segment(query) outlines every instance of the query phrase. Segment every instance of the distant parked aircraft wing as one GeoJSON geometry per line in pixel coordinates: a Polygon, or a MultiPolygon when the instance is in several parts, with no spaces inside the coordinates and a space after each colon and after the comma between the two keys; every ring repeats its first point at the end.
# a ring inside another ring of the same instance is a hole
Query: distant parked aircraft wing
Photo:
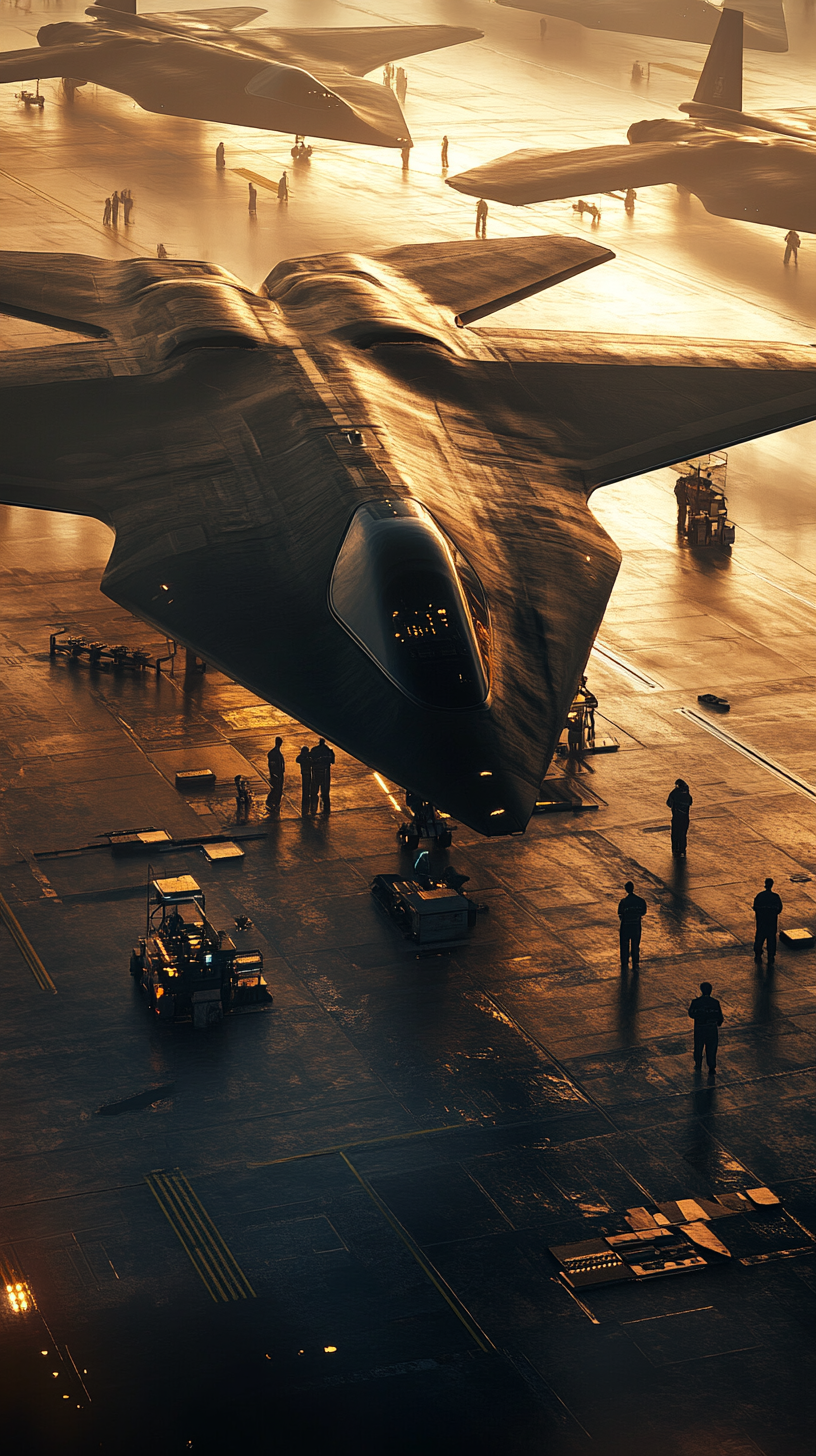
{"type": "Polygon", "coordinates": [[[816,349],[805,345],[741,343],[654,337],[601,335],[591,342],[585,334],[484,331],[484,337],[524,389],[534,412],[537,400],[557,439],[566,474],[581,479],[587,490],[770,433],[816,418],[816,349]]]}
{"type": "Polygon", "coordinates": [[[109,43],[109,36],[103,32],[98,41],[87,41],[59,46],[36,46],[17,51],[0,53],[0,84],[11,82],[65,76],[84,77],[89,58],[109,43]]]}
{"type": "Polygon", "coordinates": [[[682,143],[666,143],[606,146],[567,152],[526,149],[512,153],[447,179],[447,185],[460,192],[517,206],[624,188],[653,185],[673,180],[682,143]]]}

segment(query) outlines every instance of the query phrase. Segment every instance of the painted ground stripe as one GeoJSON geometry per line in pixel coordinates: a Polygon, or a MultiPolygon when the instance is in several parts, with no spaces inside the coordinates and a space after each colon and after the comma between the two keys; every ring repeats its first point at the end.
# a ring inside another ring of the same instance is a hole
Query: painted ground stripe
{"type": "Polygon", "coordinates": [[[254,1290],[184,1175],[179,1169],[170,1174],[161,1169],[144,1176],[145,1180],[213,1299],[225,1301],[257,1297],[254,1290]]]}
{"type": "Polygon", "coordinates": [[[438,1271],[433,1266],[410,1234],[400,1222],[364,1175],[357,1169],[344,1152],[340,1151],[339,1155],[377,1208],[403,1243],[465,1329],[472,1340],[484,1354],[496,1348],[438,1271]]]}
{"type": "Polygon", "coordinates": [[[753,763],[773,775],[790,789],[794,789],[812,802],[816,800],[816,787],[756,748],[725,730],[695,710],[687,708],[677,708],[675,712],[704,730],[727,746],[740,753],[753,763]]]}
{"type": "Polygon", "coordinates": [[[28,966],[41,988],[57,995],[57,989],[53,981],[3,896],[0,894],[0,920],[5,924],[28,966]]]}

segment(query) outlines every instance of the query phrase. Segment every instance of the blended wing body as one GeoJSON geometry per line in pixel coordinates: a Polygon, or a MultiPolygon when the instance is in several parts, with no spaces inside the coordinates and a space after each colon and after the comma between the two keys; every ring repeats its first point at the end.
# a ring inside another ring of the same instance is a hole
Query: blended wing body
{"type": "Polygon", "coordinates": [[[85,335],[85,342],[0,355],[0,498],[6,503],[94,515],[113,526],[116,542],[101,585],[107,595],[350,753],[488,835],[520,831],[527,822],[614,583],[621,554],[587,507],[596,486],[816,417],[816,357],[810,348],[467,329],[460,324],[610,259],[609,252],[577,237],[536,238],[389,248],[367,255],[322,255],[279,264],[257,295],[213,264],[0,253],[0,311],[85,335]]]}
{"type": "Polygon", "coordinates": [[[449,186],[464,193],[517,206],[671,182],[696,195],[710,214],[761,224],[813,232],[816,224],[816,113],[790,110],[759,117],[742,110],[742,73],[743,15],[724,8],[694,98],[680,107],[691,119],[682,122],[665,119],[642,121],[629,126],[628,145],[611,145],[565,152],[528,148],[484,164],[447,180],[449,186]]]}
{"type": "MultiPolygon", "coordinates": [[[[712,41],[721,13],[721,7],[707,0],[522,0],[497,0],[498,4],[571,21],[590,29],[708,44],[712,41]]],[[[789,48],[782,0],[743,0],[742,9],[745,15],[745,42],[749,48],[783,53],[789,48]]]]}
{"type": "Polygon", "coordinates": [[[389,88],[364,79],[365,73],[386,60],[479,38],[481,31],[453,26],[377,27],[342,30],[241,30],[242,25],[266,12],[254,8],[232,7],[200,11],[136,14],[128,10],[94,5],[88,10],[92,23],[63,22],[43,27],[38,33],[39,47],[0,55],[0,83],[61,75],[95,83],[132,97],[146,111],[366,144],[399,147],[412,144],[409,131],[397,99],[389,88]]]}

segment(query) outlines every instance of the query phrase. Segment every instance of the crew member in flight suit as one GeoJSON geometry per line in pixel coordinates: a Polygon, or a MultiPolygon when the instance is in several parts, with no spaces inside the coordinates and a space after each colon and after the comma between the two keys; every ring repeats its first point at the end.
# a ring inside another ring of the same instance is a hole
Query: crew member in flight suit
{"type": "Polygon", "coordinates": [[[312,775],[312,763],[309,747],[304,745],[296,759],[296,763],[300,766],[302,782],[301,811],[302,818],[308,816],[311,811],[312,775]]]}
{"type": "Polygon", "coordinates": [[[754,945],[754,957],[757,962],[761,961],[764,946],[767,942],[767,963],[769,968],[773,966],[775,958],[778,917],[784,907],[781,898],[773,889],[774,880],[770,877],[765,879],[765,889],[755,897],[753,904],[756,921],[756,931],[754,945]]]}
{"type": "Polygon", "coordinates": [[[672,854],[679,857],[685,857],[688,830],[689,826],[689,815],[693,800],[686,782],[679,778],[666,801],[672,812],[671,833],[671,844],[672,854]]]}
{"type": "Polygon", "coordinates": [[[620,922],[620,948],[621,970],[627,970],[631,952],[632,970],[636,972],[639,968],[639,958],[642,924],[642,918],[647,912],[647,905],[645,900],[634,894],[634,884],[630,881],[624,885],[626,896],[619,902],[618,911],[620,922]]]}
{"type": "Polygon", "coordinates": [[[332,749],[325,743],[325,739],[321,737],[318,744],[311,750],[310,757],[312,769],[311,800],[311,814],[317,813],[319,795],[321,813],[326,814],[330,812],[331,767],[335,760],[335,755],[332,749]]]}
{"type": "Polygon", "coordinates": [[[709,1076],[715,1075],[718,1043],[718,1028],[724,1022],[720,1002],[711,996],[712,984],[704,980],[700,985],[701,996],[693,999],[688,1010],[688,1016],[694,1020],[694,1062],[696,1070],[701,1070],[703,1053],[705,1050],[709,1076]]]}
{"type": "Polygon", "coordinates": [[[279,811],[281,802],[285,776],[285,761],[281,750],[282,738],[276,737],[274,746],[268,753],[267,757],[270,788],[266,801],[267,808],[270,812],[279,811]]]}
{"type": "Polygon", "coordinates": [[[475,234],[476,238],[486,238],[486,225],[488,214],[487,202],[483,199],[479,199],[477,203],[476,214],[476,223],[475,234]]]}

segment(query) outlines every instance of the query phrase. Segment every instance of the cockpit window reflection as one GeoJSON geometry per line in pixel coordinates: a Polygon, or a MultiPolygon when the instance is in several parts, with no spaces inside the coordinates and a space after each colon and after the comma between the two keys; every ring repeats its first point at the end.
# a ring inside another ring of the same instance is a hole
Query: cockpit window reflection
{"type": "Polygon", "coordinates": [[[395,499],[368,503],[357,510],[344,538],[331,579],[329,596],[332,613],[400,690],[422,705],[444,709],[466,709],[481,706],[488,696],[490,627],[486,598],[477,575],[418,501],[395,499]]]}

